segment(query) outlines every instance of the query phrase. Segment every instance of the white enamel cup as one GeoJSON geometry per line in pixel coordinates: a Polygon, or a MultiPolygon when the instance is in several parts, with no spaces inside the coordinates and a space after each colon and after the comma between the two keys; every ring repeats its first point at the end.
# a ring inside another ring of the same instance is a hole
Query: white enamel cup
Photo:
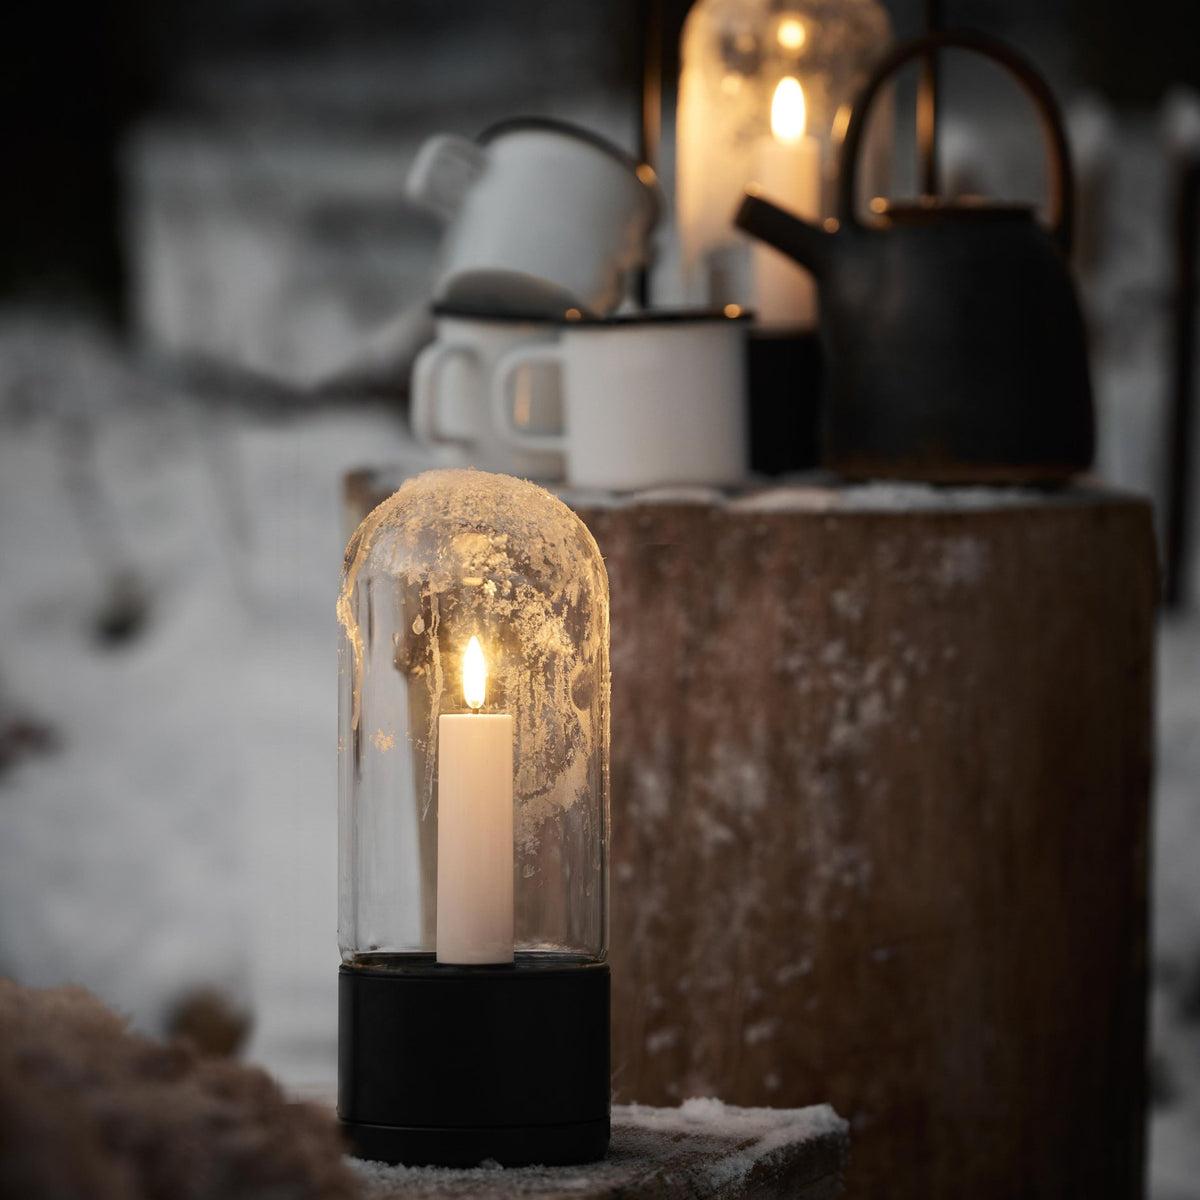
{"type": "Polygon", "coordinates": [[[744,481],[748,470],[748,415],[745,353],[748,319],[721,313],[665,312],[599,320],[562,322],[557,341],[517,346],[498,359],[492,378],[493,426],[497,437],[516,450],[562,454],[566,481],[572,487],[629,490],[662,485],[732,485],[744,481]],[[519,424],[519,374],[539,365],[557,368],[563,424],[553,432],[532,431],[519,424]]]}
{"type": "Polygon", "coordinates": [[[649,237],[661,211],[661,194],[653,171],[599,136],[560,121],[524,117],[499,124],[474,141],[451,135],[436,136],[420,147],[406,184],[410,198],[449,222],[434,283],[434,301],[476,311],[554,317],[571,308],[595,315],[610,314],[625,297],[630,273],[649,259],[649,237]]]}
{"type": "MultiPolygon", "coordinates": [[[[435,340],[424,348],[413,365],[410,394],[410,421],[414,436],[428,447],[458,446],[470,462],[484,468],[548,482],[562,479],[562,457],[559,451],[513,445],[495,434],[489,389],[496,365],[507,353],[556,339],[559,329],[554,323],[517,318],[507,318],[435,308],[435,340]]],[[[546,366],[533,365],[514,373],[512,419],[529,432],[551,431],[561,426],[561,398],[555,371],[546,366]]]]}

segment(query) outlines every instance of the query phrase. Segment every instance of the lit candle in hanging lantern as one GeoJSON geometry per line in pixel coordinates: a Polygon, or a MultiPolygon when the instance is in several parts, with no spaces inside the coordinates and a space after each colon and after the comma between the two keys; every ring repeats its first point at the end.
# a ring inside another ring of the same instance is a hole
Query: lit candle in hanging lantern
{"type": "MultiPolygon", "coordinates": [[[[764,313],[772,323],[785,320],[801,289],[793,283],[778,296],[773,289],[785,276],[760,266],[747,240],[732,225],[747,186],[757,181],[765,195],[809,220],[832,218],[841,135],[856,95],[893,40],[887,10],[876,0],[831,5],[821,0],[695,0],[682,27],[675,134],[676,143],[675,184],[683,289],[686,301],[717,307],[732,303],[764,313]],[[772,132],[777,102],[797,112],[799,95],[803,96],[804,132],[772,132]]],[[[888,191],[891,134],[885,110],[868,140],[863,173],[865,200],[888,191]]]]}
{"type": "Polygon", "coordinates": [[[462,691],[469,713],[439,715],[438,756],[437,922],[436,953],[438,963],[471,964],[513,962],[513,728],[510,714],[481,712],[486,698],[487,665],[477,636],[472,635],[462,662],[462,691]]]}
{"type": "MultiPolygon", "coordinates": [[[[771,106],[770,133],[758,140],[753,174],[748,186],[804,219],[818,220],[821,210],[821,150],[818,141],[806,133],[806,106],[802,86],[796,78],[787,75],[777,84],[771,106]]],[[[816,291],[814,277],[791,259],[759,241],[752,249],[752,274],[759,321],[764,325],[810,327],[816,322],[816,291]]]]}

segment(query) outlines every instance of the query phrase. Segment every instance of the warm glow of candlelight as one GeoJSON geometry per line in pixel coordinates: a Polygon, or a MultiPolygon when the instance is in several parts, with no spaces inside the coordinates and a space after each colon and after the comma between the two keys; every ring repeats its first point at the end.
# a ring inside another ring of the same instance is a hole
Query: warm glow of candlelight
{"type": "MultiPolygon", "coordinates": [[[[784,76],[775,87],[771,107],[769,132],[756,138],[751,166],[753,178],[765,195],[774,198],[797,216],[810,221],[819,220],[822,204],[821,145],[817,138],[806,133],[806,100],[800,82],[795,76],[784,76]]],[[[760,324],[804,328],[816,323],[816,285],[811,275],[769,246],[754,246],[751,252],[755,307],[760,324]]]]}
{"type": "Polygon", "coordinates": [[[785,18],[779,25],[777,35],[780,46],[789,50],[798,50],[803,46],[806,40],[806,31],[804,25],[798,20],[794,18],[785,18]]]}
{"type": "Polygon", "coordinates": [[[788,76],[781,79],[774,93],[771,109],[771,131],[776,140],[785,145],[796,145],[804,135],[806,124],[806,108],[802,87],[796,78],[788,76]]]}
{"type": "Polygon", "coordinates": [[[463,659],[463,695],[468,706],[473,710],[479,710],[485,702],[486,694],[487,666],[477,637],[472,635],[463,659]]]}

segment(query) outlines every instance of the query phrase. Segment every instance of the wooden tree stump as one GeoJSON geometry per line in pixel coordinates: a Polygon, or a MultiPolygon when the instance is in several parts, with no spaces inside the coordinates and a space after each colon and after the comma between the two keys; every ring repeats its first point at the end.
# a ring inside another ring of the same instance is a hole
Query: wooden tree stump
{"type": "Polygon", "coordinates": [[[739,1105],[793,1107],[827,1099],[851,1120],[855,1140],[847,1193],[856,1197],[1126,1197],[1140,1194],[1143,1150],[1147,849],[1155,560],[1149,505],[1128,497],[1080,491],[1048,495],[878,487],[778,490],[742,500],[578,505],[606,557],[612,588],[614,1088],[619,1099],[662,1105],[705,1094],[739,1105]]]}
{"type": "MultiPolygon", "coordinates": [[[[1047,493],[893,487],[776,489],[727,502],[716,494],[638,496],[613,505],[565,495],[591,527],[606,558],[612,590],[612,930],[614,1091],[619,1100],[663,1105],[708,1095],[736,1105],[792,1108],[828,1100],[851,1121],[854,1143],[847,1194],[901,1200],[1140,1196],[1142,1183],[1147,961],[1147,836],[1152,740],[1152,643],[1157,584],[1150,506],[1140,499],[1087,489],[1047,493]]],[[[346,497],[360,518],[400,482],[385,475],[346,497]]]]}

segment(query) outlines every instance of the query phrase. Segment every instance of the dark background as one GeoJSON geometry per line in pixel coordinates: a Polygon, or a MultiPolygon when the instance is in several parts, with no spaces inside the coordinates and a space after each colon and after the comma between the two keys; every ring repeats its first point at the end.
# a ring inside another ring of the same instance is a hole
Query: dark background
{"type": "MultiPolygon", "coordinates": [[[[629,0],[461,0],[449,5],[431,0],[172,0],[109,0],[105,3],[32,3],[9,6],[0,47],[0,138],[6,167],[0,197],[0,297],[85,298],[119,322],[126,311],[120,233],[117,156],[122,137],[132,124],[151,113],[231,120],[244,99],[219,95],[203,84],[206,65],[249,60],[293,64],[296,85],[271,116],[314,125],[385,128],[424,124],[466,91],[503,96],[510,108],[538,109],[585,78],[629,99],[632,124],[640,78],[639,31],[649,7],[629,0]],[[395,90],[305,87],[330,67],[343,78],[356,62],[377,66],[384,77],[388,60],[395,61],[395,90]],[[428,54],[428,61],[454,63],[456,41],[466,48],[467,77],[450,77],[439,90],[436,69],[418,92],[411,89],[405,65],[428,54]]],[[[1059,84],[1094,90],[1120,106],[1154,107],[1172,83],[1200,84],[1200,51],[1195,8],[1188,0],[1152,0],[1133,6],[1075,0],[965,0],[947,5],[947,23],[972,25],[1013,39],[1059,84]]],[[[916,0],[893,0],[888,6],[900,36],[920,31],[923,9],[916,0]]],[[[666,29],[677,27],[688,5],[664,0],[666,29]]],[[[257,96],[259,118],[270,97],[257,96]]]]}

